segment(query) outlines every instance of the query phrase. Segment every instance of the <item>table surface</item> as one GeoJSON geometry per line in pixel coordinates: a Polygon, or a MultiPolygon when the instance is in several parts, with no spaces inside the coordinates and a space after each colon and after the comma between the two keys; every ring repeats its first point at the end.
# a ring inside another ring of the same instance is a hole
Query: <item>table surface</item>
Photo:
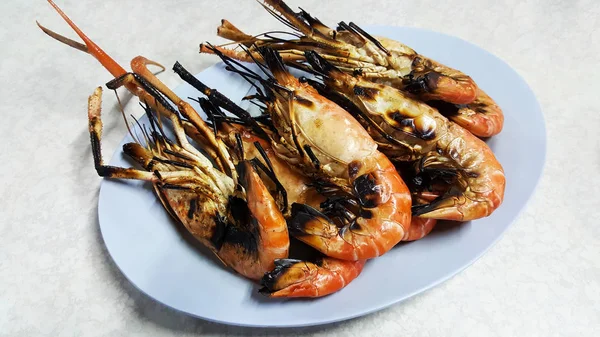
{"type": "MultiPolygon", "coordinates": [[[[290,5],[304,7],[329,24],[349,19],[361,24],[401,25],[431,29],[463,38],[497,55],[517,70],[532,87],[546,116],[548,138],[548,155],[544,175],[531,202],[504,237],[483,257],[459,275],[433,289],[383,311],[342,323],[304,329],[268,330],[229,327],[192,318],[154,302],[125,280],[110,258],[102,242],[97,219],[98,190],[101,180],[94,172],[87,130],[86,103],[93,89],[111,78],[91,57],[65,47],[45,36],[35,25],[35,19],[56,31],[75,36],[45,1],[13,1],[0,2],[0,78],[1,84],[0,163],[0,336],[95,336],[168,336],[323,335],[348,336],[379,335],[428,336],[591,336],[600,331],[600,216],[600,137],[600,112],[598,108],[600,64],[600,2],[595,0],[413,1],[289,1],[290,5]]],[[[200,41],[217,41],[214,30],[221,18],[228,18],[255,33],[280,27],[254,0],[186,1],[130,0],[79,1],[63,0],[58,4],[121,64],[140,54],[168,65],[178,60],[196,74],[216,61],[213,57],[200,57],[197,50],[200,41]]],[[[114,103],[106,103],[105,108],[104,154],[109,157],[126,131],[114,103]]],[[[170,87],[181,83],[173,72],[165,72],[160,76],[170,87]]]]}

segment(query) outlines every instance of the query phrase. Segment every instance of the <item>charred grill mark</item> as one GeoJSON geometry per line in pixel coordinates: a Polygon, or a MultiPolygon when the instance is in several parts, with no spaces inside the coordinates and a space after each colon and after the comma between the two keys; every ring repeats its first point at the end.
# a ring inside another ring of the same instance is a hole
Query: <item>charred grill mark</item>
{"type": "Polygon", "coordinates": [[[364,87],[356,85],[353,89],[355,95],[365,97],[367,98],[372,99],[378,94],[378,90],[376,89],[364,87]]]}
{"type": "Polygon", "coordinates": [[[297,235],[312,234],[307,232],[307,225],[316,220],[316,222],[320,218],[329,223],[334,223],[331,219],[324,214],[313,208],[307,205],[303,204],[293,203],[291,211],[291,217],[288,221],[288,229],[291,235],[297,235]]]}
{"type": "Polygon", "coordinates": [[[443,115],[447,117],[455,116],[459,114],[460,110],[467,109],[471,110],[477,113],[487,113],[487,105],[482,103],[458,104],[454,104],[438,100],[427,101],[428,105],[436,109],[443,115]]]}
{"type": "Polygon", "coordinates": [[[280,290],[276,287],[278,282],[282,277],[283,279],[290,268],[297,264],[301,264],[302,261],[294,259],[279,259],[274,261],[275,265],[274,269],[264,275],[260,282],[261,288],[259,289],[259,293],[268,294],[275,291],[280,290]]]}
{"type": "Polygon", "coordinates": [[[423,76],[423,80],[425,83],[427,87],[428,91],[433,91],[437,89],[437,85],[439,80],[442,75],[436,72],[428,72],[423,76]]]}
{"type": "Polygon", "coordinates": [[[355,194],[358,198],[359,202],[362,207],[369,208],[375,208],[380,204],[381,200],[380,196],[381,192],[381,189],[377,182],[376,178],[371,174],[365,174],[358,177],[353,183],[353,187],[355,194]]]}
{"type": "Polygon", "coordinates": [[[218,251],[222,246],[228,228],[228,224],[224,218],[217,214],[214,218],[215,224],[215,228],[213,234],[210,239],[210,240],[218,251]]]}
{"type": "Polygon", "coordinates": [[[360,212],[359,216],[365,219],[369,219],[373,218],[373,212],[369,210],[363,209],[361,209],[360,212]]]}
{"type": "Polygon", "coordinates": [[[349,176],[351,179],[354,179],[358,173],[361,167],[362,166],[360,162],[356,161],[353,161],[355,162],[351,162],[348,166],[349,176]]]}
{"type": "Polygon", "coordinates": [[[432,107],[436,109],[443,115],[447,117],[455,116],[458,115],[459,110],[467,106],[465,105],[459,105],[439,100],[434,100],[432,101],[428,101],[427,104],[432,107]]]}
{"type": "Polygon", "coordinates": [[[168,184],[163,184],[162,183],[161,188],[165,189],[178,190],[191,190],[191,188],[179,185],[171,184],[166,183],[168,184]]]}
{"type": "Polygon", "coordinates": [[[350,207],[355,204],[350,201],[349,197],[345,196],[331,196],[321,203],[320,207],[326,215],[336,218],[341,221],[342,225],[354,221],[356,217],[354,212],[348,207],[350,207]]]}
{"type": "MultiPolygon", "coordinates": [[[[442,75],[436,72],[428,70],[422,71],[415,69],[404,79],[405,85],[404,90],[410,93],[417,95],[427,93],[431,93],[437,89],[439,80],[442,75]]],[[[415,62],[413,62],[413,69],[415,66],[415,62]]],[[[417,60],[418,58],[414,59],[417,60]]]]}
{"type": "Polygon", "coordinates": [[[360,224],[359,224],[355,221],[354,221],[350,224],[349,229],[354,232],[358,232],[362,231],[362,228],[360,224]]]}
{"type": "Polygon", "coordinates": [[[192,198],[190,201],[190,203],[188,213],[187,215],[188,219],[193,219],[195,213],[197,209],[197,200],[196,198],[192,198]]]}
{"type": "Polygon", "coordinates": [[[396,111],[387,112],[388,120],[391,120],[397,124],[395,126],[402,129],[406,132],[411,133],[421,139],[426,140],[430,140],[436,137],[435,128],[431,127],[427,128],[428,125],[423,125],[420,127],[415,124],[415,118],[407,118],[403,116],[400,112],[396,111]]]}
{"type": "Polygon", "coordinates": [[[242,228],[235,226],[229,226],[223,242],[225,244],[229,244],[241,248],[245,254],[254,255],[255,257],[258,253],[258,232],[257,234],[258,224],[255,218],[251,218],[247,225],[250,228],[242,228]]]}
{"type": "Polygon", "coordinates": [[[478,103],[472,103],[466,106],[478,113],[485,113],[487,112],[486,108],[488,107],[484,104],[478,103]]]}
{"type": "Polygon", "coordinates": [[[229,211],[234,222],[228,226],[223,239],[223,244],[227,243],[242,248],[246,254],[258,254],[258,242],[259,238],[258,227],[258,222],[251,213],[249,209],[246,201],[238,197],[231,197],[229,201],[229,211]]]}
{"type": "Polygon", "coordinates": [[[314,104],[313,102],[309,100],[296,95],[294,98],[297,104],[299,104],[307,108],[311,108],[315,105],[314,104]]]}

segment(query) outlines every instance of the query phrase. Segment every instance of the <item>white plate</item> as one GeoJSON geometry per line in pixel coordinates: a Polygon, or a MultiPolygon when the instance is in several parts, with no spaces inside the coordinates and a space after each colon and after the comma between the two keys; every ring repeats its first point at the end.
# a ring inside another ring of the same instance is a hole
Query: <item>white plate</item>
{"type": "MultiPolygon", "coordinates": [[[[489,53],[461,39],[434,32],[412,28],[368,26],[368,32],[401,41],[421,53],[468,74],[500,105],[506,115],[503,133],[487,141],[504,168],[507,179],[504,203],[492,216],[444,230],[437,230],[422,240],[397,246],[385,255],[367,263],[362,274],[343,290],[330,296],[314,300],[268,300],[257,293],[258,286],[224,268],[186,233],[178,230],[147,185],[142,183],[104,180],[101,187],[98,210],[100,227],[107,249],[122,272],[135,286],[152,298],[172,308],[207,320],[235,325],[269,327],[307,326],[328,323],[352,318],[380,310],[443,282],[471,264],[495,243],[523,209],[534,191],[543,169],[546,151],[546,136],[543,115],[533,93],[521,77],[505,63],[489,53]]],[[[250,86],[218,64],[197,75],[202,81],[238,102],[248,91],[250,86]]],[[[119,150],[109,164],[120,166],[132,166],[131,162],[119,150]]],[[[185,83],[174,91],[183,98],[200,96],[185,83]]],[[[122,143],[131,141],[127,136],[122,143]]]]}

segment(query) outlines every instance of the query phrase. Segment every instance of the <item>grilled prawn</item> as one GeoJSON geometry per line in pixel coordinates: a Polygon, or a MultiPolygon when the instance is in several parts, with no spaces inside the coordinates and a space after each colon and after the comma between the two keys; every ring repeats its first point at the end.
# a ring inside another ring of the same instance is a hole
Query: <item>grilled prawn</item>
{"type": "MultiPolygon", "coordinates": [[[[256,47],[267,46],[278,50],[288,65],[297,67],[304,62],[303,52],[309,50],[317,51],[326,59],[347,73],[358,74],[371,81],[390,85],[410,93],[425,101],[442,102],[448,104],[448,109],[444,110],[449,118],[479,137],[490,137],[501,132],[504,120],[503,112],[490,97],[478,87],[471,77],[424,56],[402,43],[386,38],[372,36],[352,22],[348,24],[341,22],[335,31],[305,11],[295,12],[281,0],[264,0],[262,4],[267,11],[294,31],[288,33],[291,37],[285,40],[275,34],[267,33],[251,36],[241,31],[227,20],[223,20],[217,31],[219,36],[247,46],[257,55],[256,47]]],[[[221,52],[235,59],[252,62],[246,53],[219,47],[221,52]]],[[[212,53],[211,48],[201,44],[201,52],[212,53]]]]}
{"type": "MultiPolygon", "coordinates": [[[[154,132],[145,135],[147,141],[145,145],[138,142],[123,145],[123,151],[142,166],[144,170],[108,166],[103,163],[101,152],[101,142],[102,124],[100,115],[102,91],[100,86],[89,99],[88,111],[89,119],[89,128],[96,170],[99,175],[107,178],[143,180],[151,182],[158,197],[165,208],[175,220],[182,224],[193,236],[215,253],[223,263],[242,275],[251,279],[258,280],[275,267],[274,260],[288,257],[289,239],[285,221],[275,201],[261,180],[252,161],[241,160],[236,166],[237,180],[214,168],[208,159],[199,152],[190,148],[185,137],[177,137],[176,143],[165,137],[157,117],[150,107],[145,108],[154,132]]],[[[183,134],[183,126],[176,122],[173,126],[176,134],[183,134]]]]}
{"type": "MultiPolygon", "coordinates": [[[[277,156],[259,122],[248,117],[243,110],[230,101],[226,104],[221,104],[213,94],[214,91],[202,83],[178,63],[174,67],[175,72],[185,81],[206,95],[209,98],[199,98],[198,101],[214,126],[219,138],[231,143],[241,142],[245,150],[244,157],[257,159],[259,166],[269,168],[261,172],[272,172],[277,176],[277,180],[264,179],[281,185],[268,184],[273,195],[284,195],[283,214],[289,219],[291,215],[288,205],[299,203],[316,207],[325,200],[313,185],[308,177],[292,169],[288,163],[277,156]],[[234,118],[224,115],[219,106],[225,107],[227,111],[243,118],[234,118]]],[[[291,258],[285,259],[279,259],[275,261],[276,267],[264,275],[261,281],[262,287],[259,292],[271,297],[321,297],[339,291],[357,277],[364,268],[365,260],[350,261],[338,259],[326,256],[321,256],[312,261],[299,260],[291,258]]]]}
{"type": "Polygon", "coordinates": [[[326,99],[308,84],[300,82],[288,72],[278,54],[272,49],[264,48],[262,56],[266,64],[256,62],[270,78],[265,80],[236,61],[215,50],[231,71],[241,74],[252,83],[259,81],[261,85],[256,85],[258,92],[254,99],[264,104],[265,111],[271,118],[273,127],[268,130],[274,152],[289,164],[311,178],[318,187],[319,192],[329,197],[321,205],[320,210],[305,204],[296,203],[291,206],[292,217],[288,224],[292,235],[328,256],[346,260],[360,260],[373,258],[384,254],[401,240],[409,229],[411,198],[406,185],[386,156],[377,150],[377,145],[362,126],[347,112],[331,101],[326,99]]]}
{"type": "Polygon", "coordinates": [[[502,203],[505,186],[505,178],[503,169],[488,146],[482,141],[460,126],[451,122],[432,107],[407,95],[398,89],[366,80],[359,76],[351,76],[338,69],[315,52],[309,51],[305,55],[314,71],[323,76],[324,83],[308,80],[313,85],[323,94],[353,113],[379,145],[379,149],[395,162],[414,161],[416,173],[412,183],[417,199],[423,200],[424,193],[432,192],[438,196],[429,202],[413,206],[413,215],[427,218],[466,221],[488,216],[502,203]]]}

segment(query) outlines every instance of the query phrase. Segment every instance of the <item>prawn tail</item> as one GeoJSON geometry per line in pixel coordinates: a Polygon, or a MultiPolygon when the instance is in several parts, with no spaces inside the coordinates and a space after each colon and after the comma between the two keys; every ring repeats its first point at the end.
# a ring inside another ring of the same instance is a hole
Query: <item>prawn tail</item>
{"type": "Polygon", "coordinates": [[[296,298],[301,297],[308,298],[323,297],[334,293],[345,287],[352,281],[357,278],[362,271],[366,260],[350,261],[345,261],[327,257],[324,257],[314,262],[305,261],[293,259],[283,259],[275,261],[275,268],[271,271],[265,274],[261,280],[262,287],[259,292],[269,297],[282,298],[296,298]]]}

